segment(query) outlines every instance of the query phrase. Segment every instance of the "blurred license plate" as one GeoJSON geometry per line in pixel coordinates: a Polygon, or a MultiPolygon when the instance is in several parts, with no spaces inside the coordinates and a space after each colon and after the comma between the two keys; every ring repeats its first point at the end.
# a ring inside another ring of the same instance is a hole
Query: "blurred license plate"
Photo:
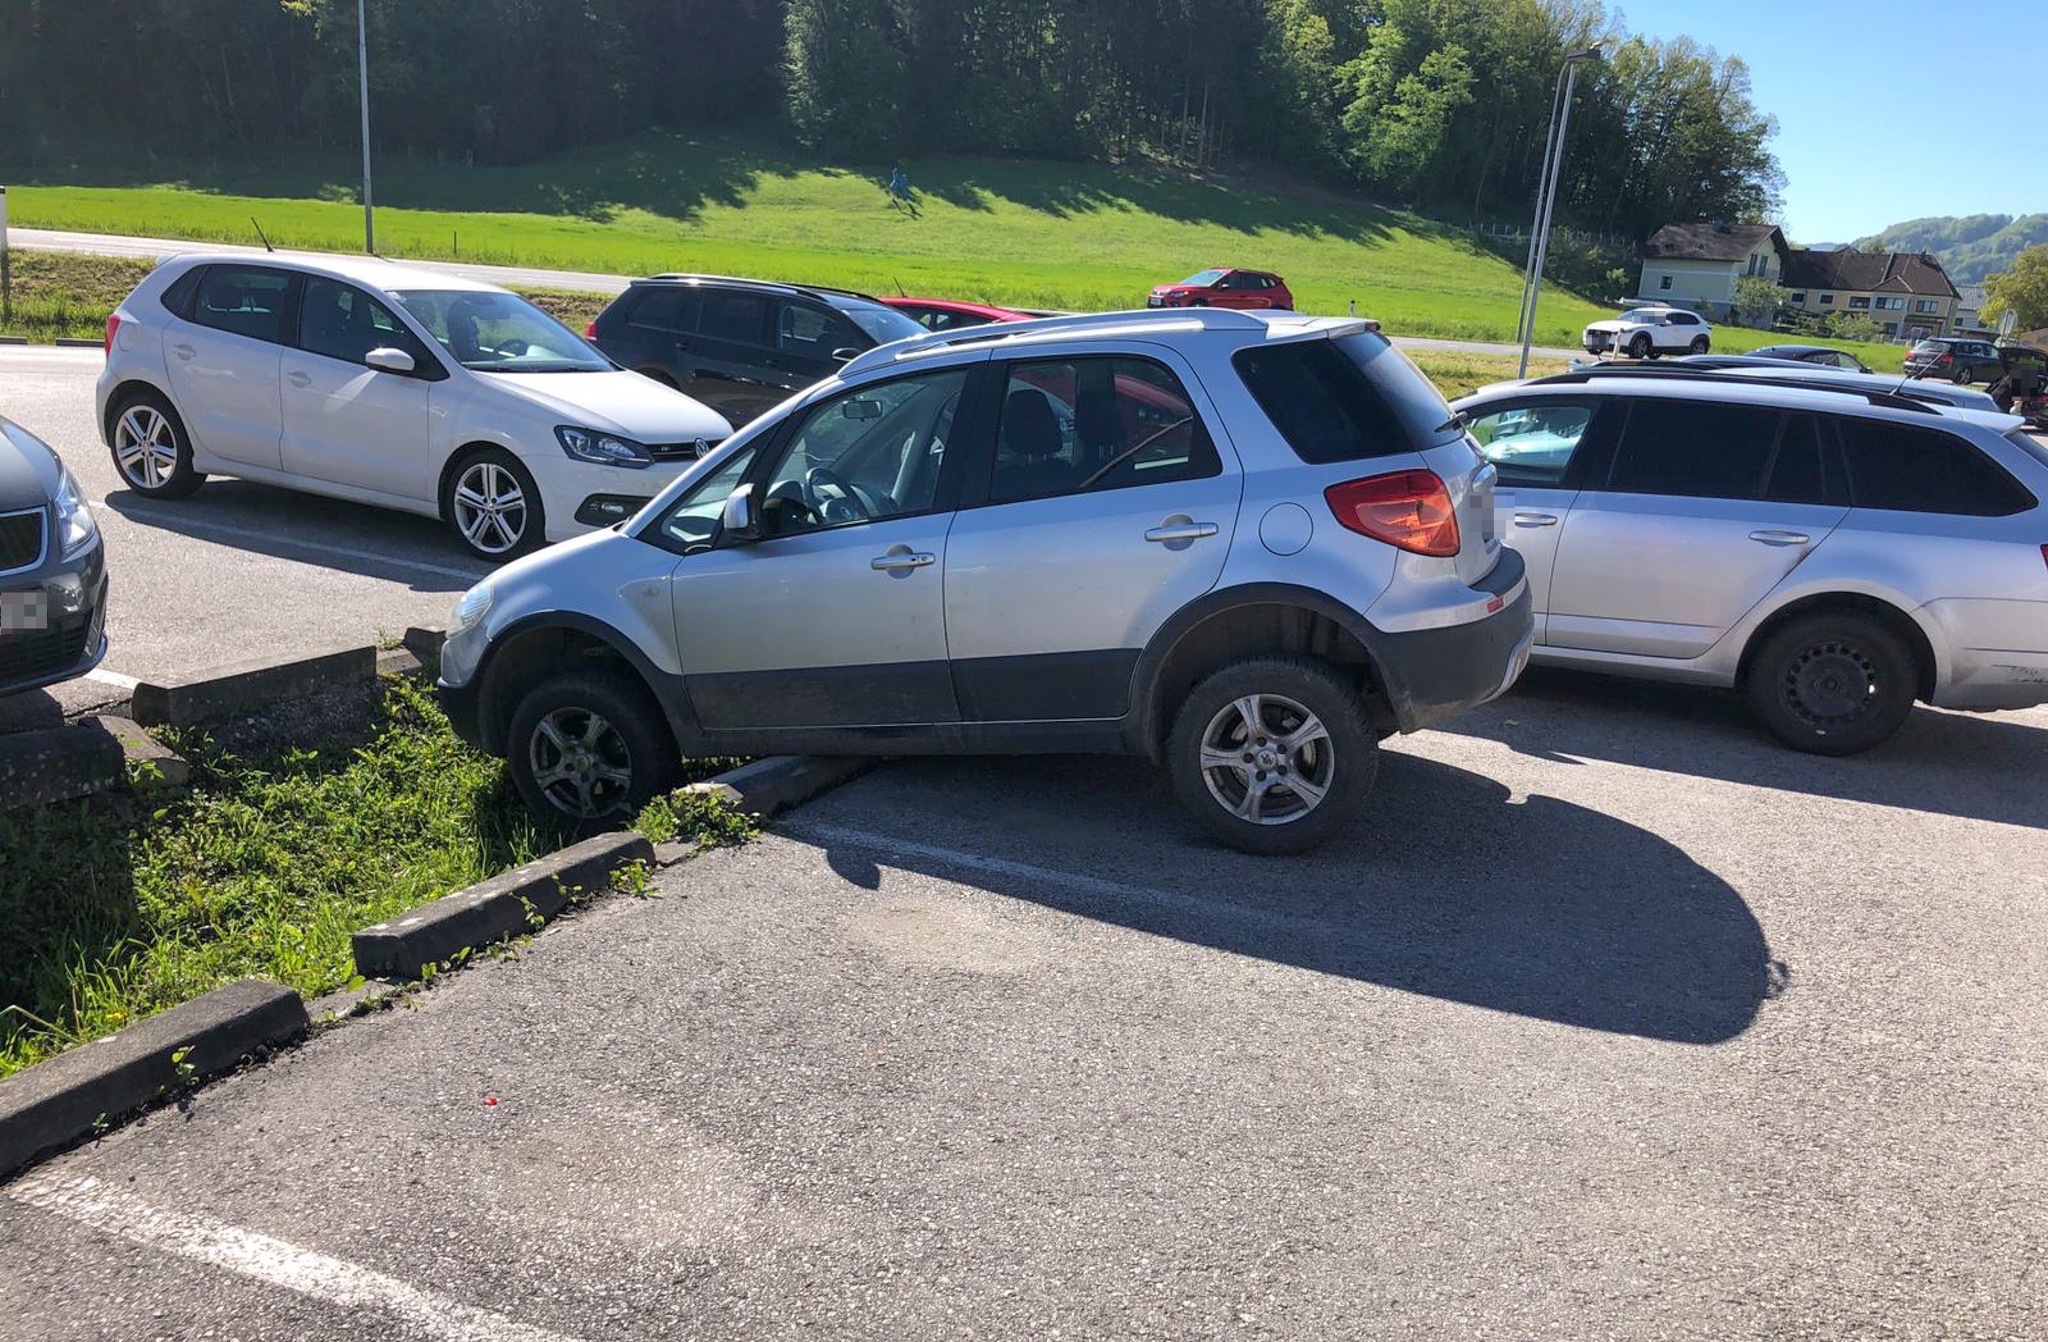
{"type": "Polygon", "coordinates": [[[45,630],[48,622],[48,604],[46,592],[40,588],[35,590],[0,593],[0,635],[13,633],[45,630]]]}

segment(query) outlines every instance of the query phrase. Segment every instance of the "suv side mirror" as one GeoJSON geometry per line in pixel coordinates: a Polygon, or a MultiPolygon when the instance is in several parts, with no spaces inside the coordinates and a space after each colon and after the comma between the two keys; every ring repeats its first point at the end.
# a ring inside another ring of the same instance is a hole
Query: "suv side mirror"
{"type": "Polygon", "coordinates": [[[390,347],[380,347],[370,350],[364,357],[365,366],[381,371],[402,374],[413,374],[416,370],[416,365],[412,355],[401,349],[390,347]]]}
{"type": "Polygon", "coordinates": [[[760,513],[755,501],[753,484],[739,485],[727,499],[721,512],[721,531],[727,539],[746,542],[760,540],[762,535],[760,513]]]}

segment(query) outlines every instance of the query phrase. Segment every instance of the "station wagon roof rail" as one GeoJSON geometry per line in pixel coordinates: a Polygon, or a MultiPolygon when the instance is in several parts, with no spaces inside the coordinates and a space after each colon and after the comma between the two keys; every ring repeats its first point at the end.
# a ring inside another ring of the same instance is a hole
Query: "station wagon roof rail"
{"type": "Polygon", "coordinates": [[[1662,367],[1605,366],[1598,368],[1576,369],[1529,380],[1531,385],[1567,385],[1609,378],[1638,379],[1666,379],[1750,386],[1765,386],[1860,397],[1872,405],[1927,414],[1938,414],[1939,410],[1925,402],[1900,393],[1866,388],[1826,386],[1796,377],[1781,378],[1744,376],[1738,380],[1728,378],[1721,370],[1662,367]]]}
{"type": "Polygon", "coordinates": [[[844,366],[840,376],[849,376],[901,360],[977,345],[1019,345],[1083,335],[1104,334],[1212,331],[1268,332],[1276,327],[1290,331],[1335,335],[1378,330],[1378,323],[1364,318],[1316,317],[1293,313],[1272,314],[1216,308],[1163,308],[1074,315],[971,327],[893,342],[864,353],[844,366]]]}

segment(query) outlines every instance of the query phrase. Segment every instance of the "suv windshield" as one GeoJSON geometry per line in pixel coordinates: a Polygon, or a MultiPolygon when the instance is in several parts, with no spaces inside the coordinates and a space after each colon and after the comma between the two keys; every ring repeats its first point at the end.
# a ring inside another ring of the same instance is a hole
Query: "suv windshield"
{"type": "Polygon", "coordinates": [[[1207,286],[1212,285],[1227,273],[1218,267],[1197,272],[1180,283],[1191,286],[1207,286]]]}
{"type": "Polygon", "coordinates": [[[1425,451],[1463,436],[1463,426],[1428,379],[1381,334],[1360,332],[1329,339],[1294,341],[1250,347],[1239,352],[1232,360],[1254,398],[1302,461],[1317,464],[1425,451]]]}
{"type": "Polygon", "coordinates": [[[927,333],[925,328],[913,319],[898,311],[880,304],[856,300],[835,303],[838,310],[853,322],[878,345],[927,333]]]}
{"type": "Polygon", "coordinates": [[[604,372],[615,367],[608,359],[545,312],[517,295],[483,290],[398,292],[391,295],[465,368],[481,371],[516,373],[604,372]]]}

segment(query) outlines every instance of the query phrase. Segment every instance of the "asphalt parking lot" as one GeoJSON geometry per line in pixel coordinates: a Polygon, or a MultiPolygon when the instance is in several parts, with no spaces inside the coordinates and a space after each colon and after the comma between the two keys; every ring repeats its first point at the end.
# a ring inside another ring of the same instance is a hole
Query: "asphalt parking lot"
{"type": "Polygon", "coordinates": [[[100,350],[0,346],[0,412],[48,442],[81,480],[107,540],[111,585],[108,621],[110,650],[101,676],[43,692],[71,711],[124,696],[133,679],[190,673],[261,655],[361,644],[420,623],[443,624],[455,597],[488,569],[466,556],[436,521],[219,477],[188,500],[144,500],[125,487],[94,425],[94,383],[105,363],[100,350]]]}
{"type": "Polygon", "coordinates": [[[522,1338],[848,1337],[2008,1338],[2048,1336],[2048,1117],[2044,1117],[2048,811],[2036,789],[2048,712],[1977,718],[1922,710],[1887,747],[1841,762],[1785,753],[1751,728],[1726,696],[1537,673],[1516,694],[1441,731],[1393,741],[1367,825],[1314,857],[1260,861],[1202,842],[1144,764],[1080,758],[889,764],[797,812],[766,839],[671,868],[653,899],[610,901],[543,933],[522,956],[473,965],[402,1008],[349,1025],[0,1188],[0,1315],[20,1337],[522,1338]]]}

